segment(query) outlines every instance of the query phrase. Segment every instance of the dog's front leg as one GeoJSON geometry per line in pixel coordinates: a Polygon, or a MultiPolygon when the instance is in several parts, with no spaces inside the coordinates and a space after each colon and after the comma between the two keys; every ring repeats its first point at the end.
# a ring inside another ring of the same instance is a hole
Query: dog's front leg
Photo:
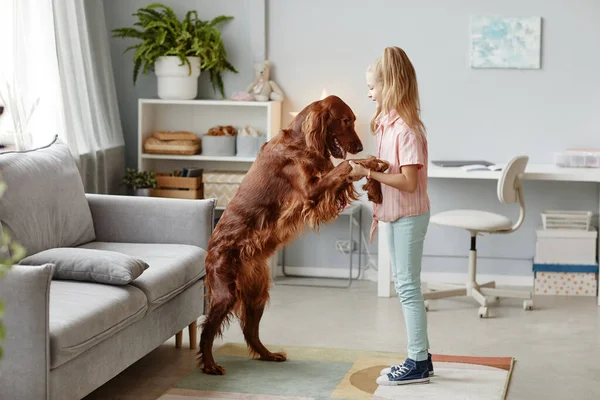
{"type": "Polygon", "coordinates": [[[349,178],[352,168],[348,161],[344,161],[338,165],[317,181],[311,184],[307,187],[306,194],[308,201],[313,204],[319,203],[325,193],[338,192],[343,186],[348,185],[352,182],[349,178]]]}

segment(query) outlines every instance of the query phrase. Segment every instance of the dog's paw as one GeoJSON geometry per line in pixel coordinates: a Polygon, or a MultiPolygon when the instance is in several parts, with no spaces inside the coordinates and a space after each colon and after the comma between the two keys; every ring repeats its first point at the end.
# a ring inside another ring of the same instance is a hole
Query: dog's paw
{"type": "Polygon", "coordinates": [[[204,366],[202,369],[203,373],[211,375],[225,375],[225,370],[226,369],[221,366],[214,364],[215,365],[208,366],[204,366]]]}
{"type": "Polygon", "coordinates": [[[286,353],[284,352],[280,352],[276,353],[270,353],[266,356],[262,356],[258,359],[260,360],[265,361],[270,361],[281,362],[286,361],[287,357],[286,353]]]}

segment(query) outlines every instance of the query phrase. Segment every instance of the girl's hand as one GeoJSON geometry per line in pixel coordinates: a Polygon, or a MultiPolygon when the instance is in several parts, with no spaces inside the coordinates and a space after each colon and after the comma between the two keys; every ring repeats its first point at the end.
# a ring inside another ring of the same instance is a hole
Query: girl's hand
{"type": "Polygon", "coordinates": [[[350,172],[349,177],[354,180],[359,180],[368,175],[368,169],[352,161],[349,161],[350,166],[352,167],[352,171],[350,172]]]}

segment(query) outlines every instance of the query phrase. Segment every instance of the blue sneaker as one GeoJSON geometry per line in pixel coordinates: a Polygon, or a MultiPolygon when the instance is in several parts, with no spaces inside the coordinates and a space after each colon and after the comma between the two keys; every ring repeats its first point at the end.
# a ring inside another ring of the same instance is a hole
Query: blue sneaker
{"type": "MultiPolygon", "coordinates": [[[[386,375],[393,372],[398,370],[403,364],[396,364],[398,365],[394,365],[389,368],[385,368],[380,371],[380,375],[386,375]]],[[[430,353],[428,353],[427,365],[428,367],[429,375],[430,377],[434,375],[434,370],[432,362],[432,357],[430,353]]]]}
{"type": "Polygon", "coordinates": [[[429,383],[430,379],[427,364],[427,360],[417,362],[411,359],[407,359],[397,370],[388,374],[379,376],[376,381],[377,385],[393,386],[414,383],[429,383]]]}

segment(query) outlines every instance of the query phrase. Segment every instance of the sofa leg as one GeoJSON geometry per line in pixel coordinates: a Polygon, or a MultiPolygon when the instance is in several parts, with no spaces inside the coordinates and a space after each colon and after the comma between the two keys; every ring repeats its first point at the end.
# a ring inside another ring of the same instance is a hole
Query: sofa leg
{"type": "Polygon", "coordinates": [[[179,331],[176,335],[176,343],[175,347],[177,348],[181,348],[182,346],[183,331],[179,331]]]}
{"type": "Polygon", "coordinates": [[[188,326],[189,336],[189,341],[190,349],[196,349],[197,347],[197,320],[195,320],[188,326]]]}

